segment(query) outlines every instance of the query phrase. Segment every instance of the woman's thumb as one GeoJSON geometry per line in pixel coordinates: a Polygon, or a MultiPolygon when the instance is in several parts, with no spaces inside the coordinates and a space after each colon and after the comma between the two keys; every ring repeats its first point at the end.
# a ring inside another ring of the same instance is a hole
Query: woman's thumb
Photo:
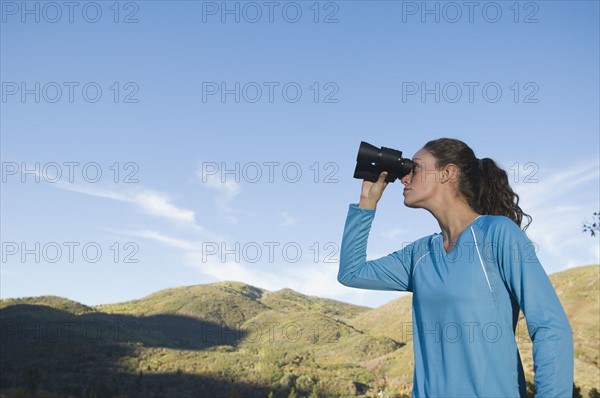
{"type": "Polygon", "coordinates": [[[386,171],[382,171],[379,176],[378,182],[385,183],[385,179],[387,178],[388,174],[388,172],[386,171]]]}

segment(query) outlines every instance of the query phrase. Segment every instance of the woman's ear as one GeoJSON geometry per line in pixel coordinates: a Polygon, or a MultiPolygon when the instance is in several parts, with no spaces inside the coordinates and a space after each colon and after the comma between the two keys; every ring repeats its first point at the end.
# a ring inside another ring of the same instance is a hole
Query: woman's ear
{"type": "Polygon", "coordinates": [[[456,181],[458,178],[459,169],[458,168],[455,164],[450,163],[442,168],[441,173],[441,182],[443,183],[451,181],[456,181]]]}

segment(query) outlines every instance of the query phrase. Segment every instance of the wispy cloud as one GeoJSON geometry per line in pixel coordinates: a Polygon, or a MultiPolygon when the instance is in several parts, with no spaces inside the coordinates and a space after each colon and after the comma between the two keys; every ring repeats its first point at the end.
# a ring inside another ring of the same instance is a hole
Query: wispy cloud
{"type": "Polygon", "coordinates": [[[599,253],[599,241],[582,232],[582,226],[585,219],[590,216],[593,211],[597,211],[598,201],[598,182],[600,178],[600,162],[595,159],[588,161],[583,161],[539,179],[538,183],[526,183],[518,184],[515,188],[521,199],[520,204],[526,213],[532,215],[533,221],[527,232],[532,240],[538,247],[540,260],[550,273],[570,267],[600,262],[599,253]]]}
{"type": "Polygon", "coordinates": [[[117,191],[105,189],[95,186],[87,186],[75,184],[61,183],[57,183],[56,186],[68,190],[92,196],[110,199],[133,204],[145,213],[164,218],[177,222],[189,224],[195,224],[195,211],[179,207],[173,204],[168,195],[164,193],[146,189],[127,190],[117,191]]]}
{"type": "Polygon", "coordinates": [[[349,288],[337,282],[338,263],[309,262],[290,264],[284,263],[279,265],[276,271],[272,269],[261,268],[240,262],[227,261],[223,262],[216,258],[202,258],[201,253],[187,253],[187,259],[189,264],[204,274],[208,275],[220,281],[229,280],[241,282],[272,291],[289,288],[303,294],[329,298],[344,301],[349,301],[345,298],[351,295],[353,302],[369,302],[368,298],[376,296],[377,292],[349,288]]]}
{"type": "Polygon", "coordinates": [[[234,262],[219,262],[216,258],[203,262],[198,254],[189,256],[189,263],[201,272],[220,281],[229,280],[238,281],[271,291],[287,288],[294,290],[302,294],[328,298],[345,302],[352,302],[359,305],[372,306],[372,302],[378,302],[382,304],[400,296],[400,292],[387,292],[350,288],[337,282],[338,265],[333,263],[327,264],[310,262],[293,264],[284,264],[275,271],[264,269],[257,269],[246,264],[234,262]]]}
{"type": "Polygon", "coordinates": [[[383,231],[379,234],[384,238],[390,240],[396,240],[398,237],[409,233],[409,231],[405,229],[399,228],[395,228],[385,231],[383,231]]]}
{"type": "Polygon", "coordinates": [[[172,204],[169,198],[163,193],[146,190],[141,192],[135,193],[130,197],[125,198],[139,206],[147,212],[154,215],[177,221],[188,223],[195,223],[195,213],[194,211],[178,207],[172,204]]]}
{"type": "Polygon", "coordinates": [[[296,225],[297,221],[297,219],[289,214],[287,211],[285,211],[281,213],[282,220],[279,225],[282,226],[292,226],[296,225]]]}
{"type": "Polygon", "coordinates": [[[206,187],[217,192],[215,199],[215,204],[218,210],[223,216],[226,221],[233,224],[239,221],[235,214],[241,213],[241,211],[233,208],[230,204],[241,192],[240,184],[232,180],[223,180],[218,174],[208,173],[204,168],[200,168],[197,172],[197,176],[206,187]]]}
{"type": "Polygon", "coordinates": [[[338,263],[328,257],[304,259],[294,263],[283,262],[269,266],[257,263],[253,264],[245,262],[243,256],[238,260],[233,260],[234,256],[232,249],[236,246],[232,242],[222,241],[218,243],[219,249],[215,249],[215,242],[197,241],[188,240],[166,235],[156,231],[146,230],[140,230],[127,233],[128,234],[157,242],[180,251],[181,257],[184,263],[210,278],[220,281],[237,281],[273,291],[285,288],[289,288],[304,294],[348,301],[345,297],[352,296],[353,301],[364,301],[365,305],[376,293],[365,290],[350,289],[337,282],[338,263]],[[230,251],[223,257],[222,247],[227,247],[230,251]],[[219,250],[218,253],[209,253],[207,248],[219,250]]]}
{"type": "Polygon", "coordinates": [[[583,161],[571,166],[567,169],[562,169],[552,174],[548,175],[534,183],[528,183],[524,182],[518,185],[519,194],[524,203],[531,207],[543,206],[547,206],[553,203],[552,201],[558,199],[562,202],[566,200],[572,202],[577,199],[580,194],[585,191],[586,186],[590,186],[595,187],[596,196],[598,191],[598,183],[600,176],[600,162],[597,158],[589,161],[583,161]]]}
{"type": "MultiPolygon", "coordinates": [[[[171,198],[165,193],[153,190],[140,188],[136,186],[131,188],[117,190],[104,188],[96,184],[85,184],[85,185],[69,182],[63,179],[56,181],[51,184],[62,189],[87,195],[119,201],[133,204],[144,213],[164,218],[177,222],[191,225],[195,225],[195,211],[176,206],[172,202],[171,198]]],[[[39,178],[45,177],[39,170],[34,173],[39,178]]]]}
{"type": "Polygon", "coordinates": [[[179,249],[187,251],[194,251],[199,247],[199,243],[194,242],[182,239],[171,237],[152,230],[140,230],[138,231],[126,232],[124,234],[143,238],[159,242],[173,248],[179,249]]]}
{"type": "Polygon", "coordinates": [[[202,253],[187,253],[186,257],[189,264],[204,274],[208,275],[220,281],[236,281],[241,282],[269,290],[277,290],[287,285],[283,275],[261,270],[253,269],[245,264],[232,261],[222,262],[215,258],[202,259],[202,253]]]}

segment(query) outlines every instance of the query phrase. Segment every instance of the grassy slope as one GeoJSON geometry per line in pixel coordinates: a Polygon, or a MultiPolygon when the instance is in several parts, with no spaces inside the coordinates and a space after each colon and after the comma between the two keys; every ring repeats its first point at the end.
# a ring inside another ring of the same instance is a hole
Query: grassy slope
{"type": "MultiPolygon", "coordinates": [[[[567,270],[550,275],[550,279],[561,301],[573,329],[575,350],[575,383],[582,388],[582,393],[587,397],[587,391],[592,388],[600,389],[600,365],[599,361],[600,345],[600,265],[590,265],[567,270]]],[[[372,310],[363,313],[350,322],[354,327],[377,336],[386,336],[400,342],[407,342],[407,348],[412,349],[412,337],[410,332],[411,316],[411,296],[407,295],[372,310]]],[[[412,377],[413,362],[412,351],[409,356],[407,351],[398,351],[388,358],[382,359],[378,365],[388,374],[395,375],[393,380],[400,385],[412,377]]],[[[518,344],[528,380],[533,381],[532,345],[528,335],[524,318],[521,313],[517,333],[518,344]]]]}
{"type": "MultiPolygon", "coordinates": [[[[583,395],[587,397],[587,391],[592,388],[600,389],[600,365],[599,361],[600,347],[600,265],[591,265],[572,269],[549,275],[569,319],[574,335],[575,363],[575,383],[582,388],[583,395]]],[[[532,345],[527,333],[524,319],[522,315],[518,325],[523,325],[523,331],[517,334],[521,354],[524,366],[531,379],[533,374],[532,345]]]]}
{"type": "MultiPolygon", "coordinates": [[[[284,389],[295,379],[297,385],[318,385],[327,391],[348,394],[360,392],[361,383],[373,387],[362,396],[375,393],[381,388],[394,393],[409,393],[412,379],[411,296],[407,295],[374,309],[301,294],[286,288],[273,293],[237,282],[219,282],[214,284],[181,287],[160,291],[141,299],[123,303],[90,307],[65,299],[48,296],[32,298],[0,300],[3,320],[26,316],[24,304],[50,307],[61,310],[60,314],[85,319],[117,316],[126,321],[138,320],[143,327],[136,330],[135,350],[119,359],[119,366],[132,372],[182,372],[250,382],[284,389]],[[241,339],[235,343],[225,342],[181,349],[181,341],[199,340],[198,328],[188,332],[184,329],[195,319],[227,326],[230,333],[242,330],[241,339]],[[165,314],[177,315],[176,323],[169,328],[154,321],[165,314]]],[[[576,381],[585,396],[591,387],[599,388],[599,330],[600,320],[599,291],[599,265],[567,270],[550,276],[573,327],[575,338],[576,381]]],[[[519,330],[519,345],[528,378],[532,379],[531,345],[524,330],[519,330]]],[[[43,316],[49,319],[56,313],[48,310],[43,316]]]]}

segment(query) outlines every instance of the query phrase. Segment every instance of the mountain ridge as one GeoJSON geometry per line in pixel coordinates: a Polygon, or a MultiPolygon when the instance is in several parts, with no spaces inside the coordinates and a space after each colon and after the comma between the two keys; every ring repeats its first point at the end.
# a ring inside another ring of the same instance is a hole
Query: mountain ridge
{"type": "MultiPolygon", "coordinates": [[[[58,393],[69,385],[83,393],[82,380],[89,380],[90,374],[111,386],[108,376],[121,380],[117,385],[130,396],[185,396],[184,388],[204,388],[215,397],[235,397],[234,390],[243,396],[264,398],[271,391],[275,397],[286,398],[292,388],[307,396],[313,389],[323,396],[410,396],[412,372],[411,296],[403,296],[375,308],[360,306],[336,300],[305,295],[288,288],[272,291],[239,282],[224,281],[163,289],[141,298],[118,303],[89,306],[58,296],[42,296],[0,300],[0,319],[3,323],[2,349],[5,354],[0,362],[0,394],[9,390],[8,385],[27,385],[26,369],[42,369],[43,361],[53,361],[55,368],[43,370],[42,378],[63,381],[40,383],[41,390],[58,393]],[[37,325],[24,336],[19,334],[19,325],[37,325]],[[94,341],[89,335],[94,329],[102,335],[94,341]],[[161,385],[164,395],[153,395],[153,390],[161,385]],[[67,330],[69,334],[59,336],[57,325],[67,330]],[[82,362],[82,358],[91,358],[93,362],[82,362]],[[136,381],[141,373],[145,382],[136,381]],[[142,383],[139,392],[133,386],[142,383]],[[40,325],[46,333],[38,331],[40,325]]],[[[550,278],[572,323],[576,345],[576,382],[585,394],[600,387],[599,342],[600,308],[598,298],[600,265],[588,265],[551,274],[550,278]]],[[[528,379],[532,380],[531,344],[525,331],[520,331],[519,347],[528,379]]],[[[96,394],[104,388],[96,386],[96,394]]]]}

